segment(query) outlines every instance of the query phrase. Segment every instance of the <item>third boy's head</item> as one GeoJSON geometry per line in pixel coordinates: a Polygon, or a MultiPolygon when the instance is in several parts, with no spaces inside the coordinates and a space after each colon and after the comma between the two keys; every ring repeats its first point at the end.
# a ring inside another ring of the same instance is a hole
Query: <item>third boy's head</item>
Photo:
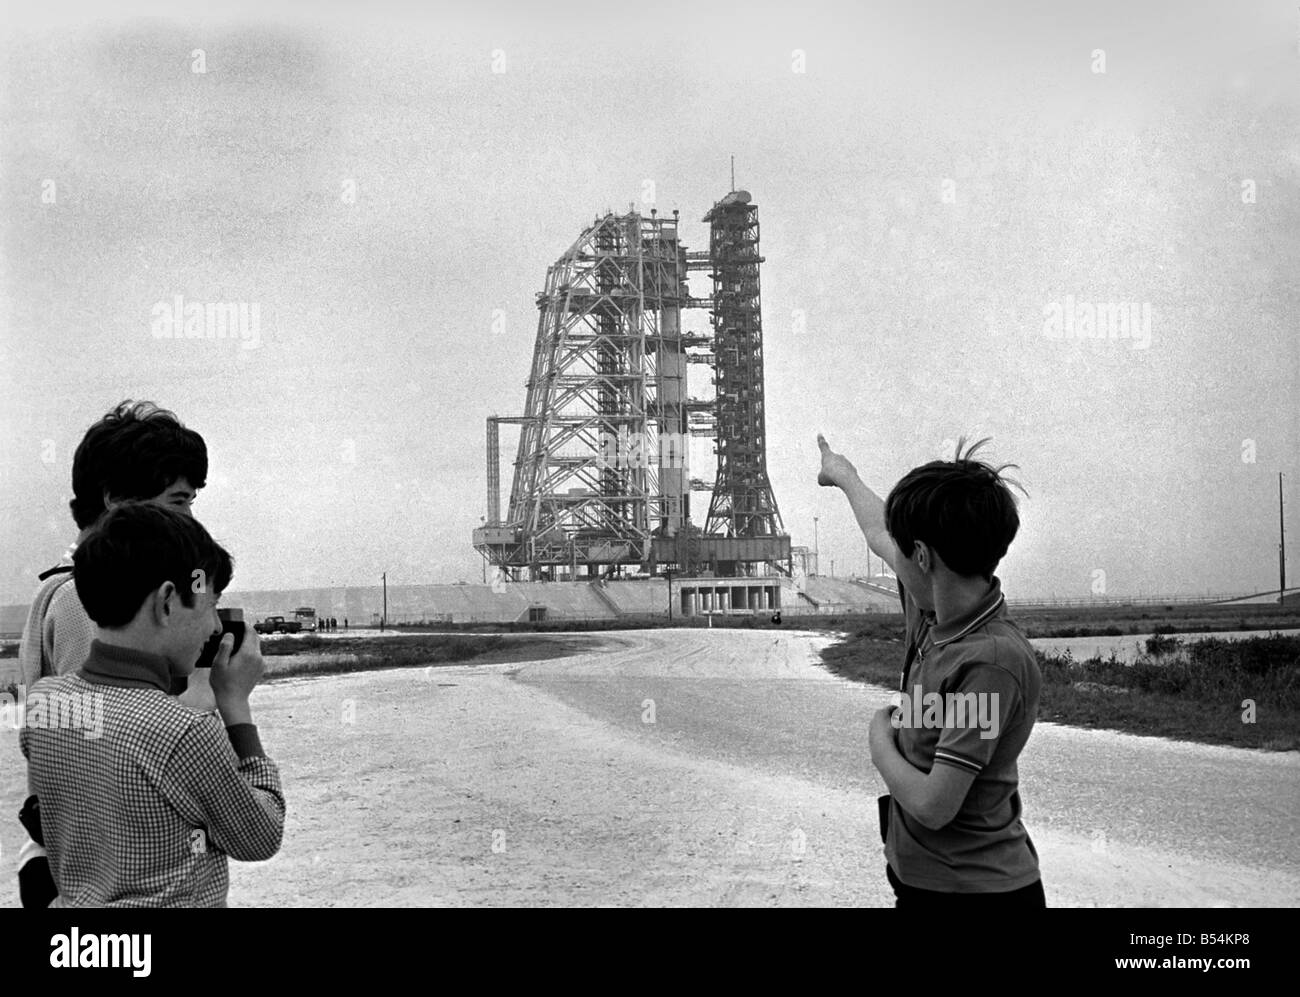
{"type": "Polygon", "coordinates": [[[204,439],[196,432],[183,426],[174,414],[147,401],[123,402],[88,429],[74,455],[72,480],[74,496],[69,505],[79,529],[88,528],[111,503],[128,500],[148,500],[187,512],[198,490],[205,485],[209,465],[204,439]]]}
{"type": "Polygon", "coordinates": [[[218,597],[230,582],[233,572],[232,558],[195,519],[177,510],[151,502],[124,502],[106,511],[79,543],[73,557],[75,590],[88,615],[101,628],[114,632],[109,641],[146,650],[166,658],[174,675],[190,675],[207,638],[222,627],[215,610],[218,597]]]}
{"type": "Polygon", "coordinates": [[[964,441],[959,442],[954,461],[934,461],[913,469],[896,484],[885,502],[886,527],[906,562],[897,567],[904,585],[923,608],[930,609],[931,582],[945,571],[961,578],[990,580],[997,565],[1017,533],[1019,523],[1016,502],[1001,471],[1014,465],[993,466],[972,458],[986,440],[981,440],[963,451],[964,441]]]}

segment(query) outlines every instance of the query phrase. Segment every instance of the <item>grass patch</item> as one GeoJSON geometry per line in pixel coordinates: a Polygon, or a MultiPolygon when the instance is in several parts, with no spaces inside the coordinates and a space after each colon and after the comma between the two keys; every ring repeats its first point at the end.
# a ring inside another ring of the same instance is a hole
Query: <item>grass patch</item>
{"type": "MultiPolygon", "coordinates": [[[[475,635],[422,635],[401,637],[341,638],[330,639],[312,636],[261,642],[261,652],[266,664],[265,679],[270,680],[307,675],[339,674],[386,669],[436,667],[486,658],[490,661],[511,660],[539,660],[574,654],[596,646],[590,639],[509,637],[498,634],[475,635]]],[[[18,698],[17,685],[0,690],[18,698]]]]}
{"type": "MultiPolygon", "coordinates": [[[[1149,653],[1130,665],[1112,657],[1077,661],[1069,654],[1047,655],[1037,651],[1043,679],[1037,718],[1064,724],[1223,745],[1279,751],[1300,750],[1300,637],[1275,635],[1233,641],[1207,637],[1187,644],[1160,635],[1148,643],[1149,653]],[[1246,700],[1254,702],[1254,722],[1243,722],[1246,700]]],[[[902,626],[889,633],[879,628],[860,631],[821,652],[826,666],[837,675],[897,689],[904,655],[902,626]]]]}
{"type": "Polygon", "coordinates": [[[502,650],[508,642],[503,636],[486,634],[479,636],[420,636],[388,638],[328,639],[310,636],[298,639],[264,642],[260,647],[267,662],[267,677],[276,678],[313,674],[334,674],[396,668],[438,666],[466,661],[502,650]]]}

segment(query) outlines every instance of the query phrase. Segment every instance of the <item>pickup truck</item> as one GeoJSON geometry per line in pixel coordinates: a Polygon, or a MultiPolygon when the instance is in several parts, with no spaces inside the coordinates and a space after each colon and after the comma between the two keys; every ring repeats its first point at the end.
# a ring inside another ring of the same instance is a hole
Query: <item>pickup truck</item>
{"type": "Polygon", "coordinates": [[[282,616],[271,616],[254,624],[254,630],[260,634],[289,633],[299,633],[303,627],[299,620],[289,620],[282,616]]]}

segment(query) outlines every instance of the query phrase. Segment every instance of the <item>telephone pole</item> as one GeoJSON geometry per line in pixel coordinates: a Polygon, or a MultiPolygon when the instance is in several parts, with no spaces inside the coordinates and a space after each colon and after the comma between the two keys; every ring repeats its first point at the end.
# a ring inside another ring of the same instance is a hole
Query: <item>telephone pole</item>
{"type": "Polygon", "coordinates": [[[383,586],[383,610],[380,629],[383,630],[386,624],[387,610],[386,572],[384,572],[381,577],[383,586]]]}
{"type": "Polygon", "coordinates": [[[814,544],[814,575],[819,574],[819,551],[818,528],[819,517],[814,516],[815,537],[814,544]]]}
{"type": "Polygon", "coordinates": [[[1279,492],[1279,606],[1284,603],[1286,583],[1285,562],[1285,532],[1283,494],[1283,476],[1280,471],[1278,476],[1279,492]]]}

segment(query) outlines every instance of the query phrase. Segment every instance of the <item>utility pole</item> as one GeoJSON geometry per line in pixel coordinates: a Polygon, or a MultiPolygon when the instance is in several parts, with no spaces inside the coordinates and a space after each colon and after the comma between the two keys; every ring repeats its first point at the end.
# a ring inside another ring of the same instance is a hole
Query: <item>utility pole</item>
{"type": "Polygon", "coordinates": [[[381,632],[385,628],[387,612],[386,571],[381,575],[383,586],[383,613],[381,617],[381,632]]]}
{"type": "Polygon", "coordinates": [[[672,569],[665,569],[664,573],[667,580],[668,588],[668,618],[671,623],[673,616],[672,574],[672,569]]]}
{"type": "Polygon", "coordinates": [[[1286,583],[1285,560],[1285,532],[1283,494],[1283,475],[1279,471],[1278,478],[1279,490],[1278,494],[1279,502],[1279,606],[1284,603],[1286,583]]]}
{"type": "Polygon", "coordinates": [[[819,570],[820,566],[819,557],[818,527],[819,517],[814,516],[815,537],[814,550],[814,575],[819,574],[819,570]]]}

